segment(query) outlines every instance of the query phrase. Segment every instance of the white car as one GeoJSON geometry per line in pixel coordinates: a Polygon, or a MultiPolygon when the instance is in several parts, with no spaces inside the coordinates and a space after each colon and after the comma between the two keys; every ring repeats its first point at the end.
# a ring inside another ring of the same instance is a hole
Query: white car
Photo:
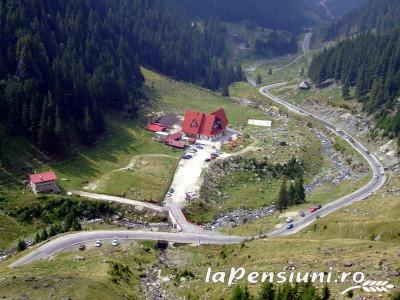
{"type": "Polygon", "coordinates": [[[103,246],[102,245],[101,241],[97,240],[95,243],[95,247],[99,248],[99,247],[103,246]]]}
{"type": "Polygon", "coordinates": [[[172,195],[169,191],[166,195],[166,197],[171,197],[172,195]]]}
{"type": "Polygon", "coordinates": [[[118,246],[119,244],[118,239],[117,238],[113,238],[112,243],[111,242],[112,246],[118,246]]]}
{"type": "Polygon", "coordinates": [[[293,218],[292,217],[288,217],[286,220],[287,223],[292,223],[293,222],[293,218]]]}

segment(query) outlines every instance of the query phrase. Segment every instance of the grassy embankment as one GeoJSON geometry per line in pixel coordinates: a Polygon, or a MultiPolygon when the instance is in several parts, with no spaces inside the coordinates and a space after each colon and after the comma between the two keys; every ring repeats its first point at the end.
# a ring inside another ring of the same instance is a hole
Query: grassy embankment
{"type": "MultiPolygon", "coordinates": [[[[400,283],[399,278],[396,274],[400,271],[399,262],[400,220],[400,194],[397,188],[400,178],[397,173],[382,190],[372,196],[367,200],[356,203],[319,220],[296,235],[287,238],[265,239],[245,243],[245,246],[237,245],[221,247],[187,247],[171,250],[171,257],[180,257],[176,272],[191,270],[194,274],[195,278],[187,282],[180,283],[178,287],[168,284],[170,290],[180,296],[194,299],[198,298],[223,299],[231,295],[232,289],[222,284],[206,284],[204,280],[207,268],[211,267],[213,271],[229,271],[231,267],[244,267],[248,272],[253,271],[279,272],[285,267],[291,265],[296,266],[296,271],[328,271],[329,267],[333,267],[333,272],[352,272],[363,271],[367,279],[378,280],[389,280],[397,287],[400,283]]],[[[334,283],[329,286],[333,292],[333,299],[341,299],[338,293],[351,285],[350,281],[339,285],[334,283]]],[[[251,292],[255,294],[261,285],[250,285],[251,292]]],[[[166,267],[161,274],[169,274],[172,270],[166,267]]],[[[389,299],[388,294],[382,294],[383,299],[389,299]]],[[[357,295],[360,291],[356,290],[353,295],[357,295]]]]}
{"type": "Polygon", "coordinates": [[[25,294],[29,299],[60,299],[64,298],[71,299],[83,299],[92,300],[104,298],[111,299],[142,299],[142,292],[140,284],[140,279],[147,265],[155,262],[157,255],[152,242],[134,242],[114,247],[105,242],[102,248],[90,248],[84,252],[74,251],[59,254],[49,261],[41,261],[21,268],[11,269],[7,268],[8,262],[0,262],[0,298],[16,299],[23,298],[25,294]],[[114,267],[114,263],[118,263],[122,268],[114,267]]]}

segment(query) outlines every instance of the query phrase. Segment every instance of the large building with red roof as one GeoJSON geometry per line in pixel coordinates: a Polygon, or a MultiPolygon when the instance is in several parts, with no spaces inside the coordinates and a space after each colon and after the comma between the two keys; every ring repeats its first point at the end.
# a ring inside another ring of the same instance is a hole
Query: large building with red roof
{"type": "Polygon", "coordinates": [[[59,188],[57,185],[56,180],[57,182],[57,177],[54,172],[48,172],[44,173],[40,173],[29,175],[29,184],[32,189],[35,193],[45,193],[43,192],[55,193],[59,192],[59,188]]]}
{"type": "Polygon", "coordinates": [[[194,137],[200,139],[214,139],[219,137],[223,135],[227,129],[228,121],[224,109],[221,108],[211,113],[206,113],[189,110],[185,113],[185,115],[182,127],[182,131],[188,136],[194,137]]]}

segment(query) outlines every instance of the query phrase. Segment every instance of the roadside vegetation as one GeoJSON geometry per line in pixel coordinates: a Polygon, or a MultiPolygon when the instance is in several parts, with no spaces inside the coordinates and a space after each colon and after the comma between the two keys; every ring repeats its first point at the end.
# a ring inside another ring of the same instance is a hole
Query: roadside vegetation
{"type": "Polygon", "coordinates": [[[50,294],[57,299],[85,299],[92,300],[106,298],[111,300],[124,299],[142,299],[143,290],[139,281],[144,274],[146,267],[156,261],[157,252],[154,248],[144,247],[144,242],[133,242],[114,247],[105,242],[102,248],[90,248],[83,252],[77,250],[58,254],[56,258],[49,261],[42,261],[20,268],[12,269],[8,268],[9,261],[0,263],[1,274],[0,293],[1,297],[18,299],[28,294],[30,299],[46,299],[50,294]]]}
{"type": "Polygon", "coordinates": [[[218,161],[213,164],[207,172],[200,193],[200,199],[192,202],[185,210],[187,217],[192,221],[198,223],[205,223],[213,221],[218,215],[237,209],[255,209],[275,203],[283,209],[295,204],[305,201],[303,181],[302,180],[304,172],[302,164],[295,159],[290,160],[287,164],[275,164],[266,160],[257,160],[254,158],[233,157],[222,161],[218,161]],[[279,189],[282,182],[288,181],[292,182],[290,192],[285,190],[284,199],[279,196],[279,189]]]}

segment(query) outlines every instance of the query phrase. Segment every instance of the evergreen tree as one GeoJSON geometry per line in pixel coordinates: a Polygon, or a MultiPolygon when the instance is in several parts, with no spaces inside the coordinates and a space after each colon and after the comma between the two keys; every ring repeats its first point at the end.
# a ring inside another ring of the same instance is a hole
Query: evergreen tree
{"type": "Polygon", "coordinates": [[[267,283],[263,285],[261,289],[257,299],[260,300],[275,300],[275,291],[274,287],[272,283],[267,283]]]}
{"type": "Polygon", "coordinates": [[[321,300],[329,300],[331,295],[330,290],[328,286],[329,285],[324,284],[326,285],[323,287],[321,300]]]}
{"type": "Polygon", "coordinates": [[[241,286],[238,285],[234,287],[233,293],[231,299],[232,300],[247,300],[251,299],[251,296],[248,290],[247,286],[246,285],[243,289],[241,286]]]}
{"type": "Polygon", "coordinates": [[[41,236],[42,241],[43,241],[47,240],[49,236],[48,237],[48,233],[45,227],[42,231],[41,236]]]}
{"type": "Polygon", "coordinates": [[[35,243],[39,243],[42,239],[39,233],[37,232],[35,236],[35,243]]]}
{"type": "Polygon", "coordinates": [[[350,97],[350,88],[348,84],[346,83],[342,85],[342,97],[345,99],[349,99],[350,97]]]}
{"type": "Polygon", "coordinates": [[[304,185],[304,180],[303,175],[299,177],[298,177],[295,182],[296,200],[296,204],[301,204],[306,202],[306,197],[304,185]]]}
{"type": "Polygon", "coordinates": [[[262,82],[262,78],[260,74],[257,74],[256,81],[256,85],[260,85],[262,82]]]}
{"type": "Polygon", "coordinates": [[[17,251],[19,252],[24,251],[27,247],[26,242],[23,240],[19,240],[17,244],[17,251]]]}
{"type": "Polygon", "coordinates": [[[286,180],[284,180],[281,186],[276,203],[278,210],[281,212],[289,207],[289,197],[288,193],[286,180]]]}
{"type": "Polygon", "coordinates": [[[222,89],[221,95],[225,97],[229,97],[230,96],[229,89],[229,88],[226,84],[222,89]]]}
{"type": "Polygon", "coordinates": [[[54,225],[51,225],[49,231],[48,236],[49,234],[49,237],[55,236],[57,233],[55,228],[54,225]]]}

